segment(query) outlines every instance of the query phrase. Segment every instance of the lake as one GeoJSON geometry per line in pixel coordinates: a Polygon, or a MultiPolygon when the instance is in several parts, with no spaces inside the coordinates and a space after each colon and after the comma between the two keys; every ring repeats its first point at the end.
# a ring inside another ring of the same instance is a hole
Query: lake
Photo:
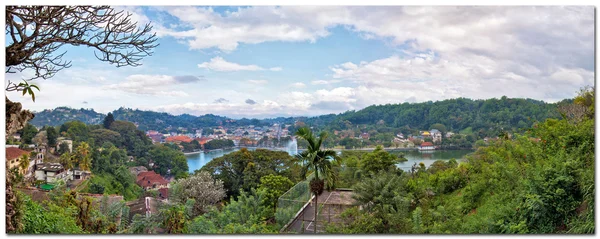
{"type": "Polygon", "coordinates": [[[407,151],[403,152],[405,157],[409,161],[402,162],[396,165],[402,168],[411,168],[415,163],[419,164],[420,162],[424,163],[427,168],[436,161],[439,160],[449,160],[453,158],[459,162],[464,159],[466,155],[475,151],[476,150],[438,150],[431,152],[420,152],[415,150],[413,151],[407,151]]]}
{"type": "MultiPolygon", "coordinates": [[[[449,160],[453,158],[460,162],[468,154],[474,152],[474,150],[438,150],[433,152],[423,153],[415,150],[413,151],[406,151],[402,152],[409,161],[402,162],[396,165],[402,168],[410,168],[415,162],[417,163],[423,162],[427,168],[428,167],[437,160],[449,160]]],[[[190,174],[196,170],[201,168],[213,159],[238,150],[238,148],[233,149],[229,149],[213,151],[206,153],[203,152],[195,154],[186,155],[188,165],[190,174]]]]}

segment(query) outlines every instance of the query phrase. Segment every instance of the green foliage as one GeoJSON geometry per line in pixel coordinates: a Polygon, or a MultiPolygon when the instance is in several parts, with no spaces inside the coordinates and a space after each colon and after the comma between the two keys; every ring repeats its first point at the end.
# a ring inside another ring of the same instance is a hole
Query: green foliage
{"type": "Polygon", "coordinates": [[[372,152],[365,154],[359,164],[361,169],[366,173],[376,173],[383,170],[394,169],[396,168],[395,164],[399,163],[398,157],[387,152],[381,146],[377,146],[375,150],[372,152]]]}
{"type": "Polygon", "coordinates": [[[123,195],[125,200],[131,200],[139,198],[143,192],[142,188],[135,183],[135,179],[134,175],[130,173],[126,167],[122,166],[115,170],[115,175],[109,174],[96,174],[92,176],[89,180],[88,187],[86,191],[90,193],[107,194],[114,194],[123,195]]]}
{"type": "Polygon", "coordinates": [[[23,224],[22,230],[16,233],[29,234],[81,234],[85,232],[77,225],[74,217],[77,212],[76,208],[72,207],[63,208],[51,203],[45,208],[36,202],[32,201],[30,197],[20,193],[18,196],[22,202],[23,218],[22,222],[23,224]]]}
{"type": "Polygon", "coordinates": [[[57,130],[53,127],[49,126],[46,130],[47,141],[48,145],[52,147],[56,146],[57,142],[58,134],[57,130]]]}
{"type": "Polygon", "coordinates": [[[113,114],[109,112],[106,117],[105,117],[103,121],[103,125],[105,129],[110,129],[111,124],[115,121],[113,114]]]}
{"type": "MultiPolygon", "coordinates": [[[[178,150],[175,150],[163,145],[153,145],[148,153],[148,157],[154,162],[155,166],[154,171],[162,175],[167,175],[169,168],[170,170],[170,174],[176,176],[176,178],[180,178],[184,176],[189,170],[186,158],[182,152],[178,150]]],[[[120,121],[115,121],[113,125],[118,122],[120,121]]]]}
{"type": "Polygon", "coordinates": [[[126,165],[128,159],[127,154],[125,150],[116,148],[115,146],[108,142],[105,142],[101,150],[94,151],[93,156],[92,172],[100,174],[105,173],[113,174],[115,170],[121,166],[126,165]]]}
{"type": "Polygon", "coordinates": [[[21,141],[21,142],[25,144],[30,144],[34,143],[32,141],[35,136],[38,132],[38,131],[35,126],[29,123],[28,122],[22,130],[21,141]]]}
{"type": "Polygon", "coordinates": [[[235,146],[233,141],[228,139],[215,139],[206,143],[204,146],[206,150],[220,149],[225,148],[230,148],[235,146]]]}
{"type": "Polygon", "coordinates": [[[265,200],[265,192],[261,190],[257,191],[253,190],[249,193],[241,192],[236,200],[231,200],[220,212],[214,208],[207,213],[194,219],[189,226],[189,233],[196,234],[256,234],[277,233],[279,229],[266,224],[265,220],[268,213],[271,209],[264,204],[265,200]]]}
{"type": "MultiPolygon", "coordinates": [[[[364,207],[360,212],[356,209],[348,210],[342,223],[329,226],[327,231],[349,233],[432,233],[436,234],[465,233],[497,234],[502,233],[595,233],[594,216],[594,186],[594,119],[588,116],[579,122],[552,119],[536,124],[524,135],[515,134],[511,137],[489,142],[460,165],[455,160],[434,162],[428,169],[421,167],[403,175],[381,173],[362,178],[360,183],[354,185],[355,199],[364,207]],[[369,224],[375,220],[378,224],[369,224]]],[[[347,164],[357,164],[358,156],[345,153],[348,158],[347,164]]],[[[490,111],[495,108],[493,104],[481,106],[490,111]]]]}
{"type": "Polygon", "coordinates": [[[96,146],[101,146],[105,143],[108,142],[116,146],[117,147],[122,147],[122,138],[120,133],[111,130],[105,129],[97,129],[90,132],[91,139],[92,138],[93,138],[96,146]]]}
{"type": "MultiPolygon", "coordinates": [[[[274,210],[277,208],[277,202],[280,196],[282,195],[295,184],[288,178],[278,175],[273,175],[271,174],[260,178],[260,184],[258,189],[264,191],[265,195],[266,205],[274,210]]],[[[269,217],[275,216],[272,213],[269,217]]]]}
{"type": "Polygon", "coordinates": [[[74,141],[83,142],[88,140],[89,136],[89,129],[83,122],[79,121],[73,121],[65,123],[67,129],[66,132],[67,137],[71,138],[74,141]]]}
{"type": "MultiPolygon", "coordinates": [[[[130,122],[122,121],[115,121],[110,125],[110,130],[114,131],[120,134],[121,136],[122,147],[127,151],[129,155],[132,155],[136,157],[144,157],[146,153],[152,146],[152,141],[147,137],[143,131],[138,130],[134,124],[130,122]]],[[[111,142],[119,147],[120,144],[116,142],[111,142]]]]}
{"type": "Polygon", "coordinates": [[[239,191],[248,191],[253,188],[257,188],[260,183],[260,179],[268,175],[279,175],[288,178],[294,182],[298,181],[300,177],[300,167],[293,162],[293,158],[287,153],[282,151],[272,151],[263,149],[259,149],[252,151],[243,148],[240,150],[214,159],[202,167],[200,171],[207,171],[215,178],[223,181],[228,197],[239,195],[239,191]]]}

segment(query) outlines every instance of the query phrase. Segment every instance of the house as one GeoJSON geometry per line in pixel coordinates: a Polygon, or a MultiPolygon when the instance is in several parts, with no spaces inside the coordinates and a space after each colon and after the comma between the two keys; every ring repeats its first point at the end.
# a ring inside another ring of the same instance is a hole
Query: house
{"type": "Polygon", "coordinates": [[[446,134],[446,138],[450,138],[455,134],[452,132],[447,132],[446,134]]]}
{"type": "Polygon", "coordinates": [[[430,130],[430,133],[433,139],[433,142],[441,142],[442,140],[442,134],[439,130],[435,129],[431,129],[433,130],[430,130]]]}
{"type": "Polygon", "coordinates": [[[168,199],[168,188],[161,188],[159,189],[158,190],[158,199],[163,201],[167,201],[168,199]]]}
{"type": "Polygon", "coordinates": [[[179,143],[184,142],[189,143],[193,140],[190,137],[182,135],[178,135],[176,136],[167,137],[166,139],[166,142],[171,143],[179,143]]]}
{"type": "Polygon", "coordinates": [[[88,175],[92,173],[89,171],[82,170],[79,168],[74,168],[72,174],[72,179],[76,180],[80,180],[85,178],[87,174],[88,175]]]}
{"type": "Polygon", "coordinates": [[[145,190],[150,190],[164,188],[168,188],[169,183],[161,175],[157,174],[153,171],[148,171],[146,172],[142,172],[137,175],[137,178],[136,183],[145,190]]]}
{"type": "Polygon", "coordinates": [[[399,133],[395,136],[400,139],[404,139],[404,135],[401,133],[399,133]]]}
{"type": "Polygon", "coordinates": [[[69,148],[69,152],[72,152],[73,145],[73,141],[71,140],[67,140],[63,138],[58,138],[57,141],[57,150],[60,150],[61,144],[65,142],[67,143],[69,148]]]}
{"type": "Polygon", "coordinates": [[[35,174],[35,179],[38,181],[44,181],[47,183],[53,183],[58,181],[71,180],[72,178],[72,173],[64,168],[60,163],[42,163],[36,165],[35,174]]]}
{"type": "Polygon", "coordinates": [[[131,167],[130,166],[129,171],[137,177],[138,174],[142,172],[146,172],[149,170],[146,167],[142,166],[138,166],[136,167],[131,167]]]}
{"type": "Polygon", "coordinates": [[[423,142],[420,146],[418,150],[421,151],[430,151],[435,150],[435,149],[434,145],[430,142],[423,142]]]}
{"type": "Polygon", "coordinates": [[[367,141],[370,137],[369,133],[362,133],[360,136],[361,139],[366,139],[367,141]]]}
{"type": "Polygon", "coordinates": [[[7,146],[5,156],[6,154],[6,161],[7,161],[9,165],[9,169],[15,168],[16,167],[20,167],[21,162],[21,158],[24,154],[25,155],[27,156],[27,160],[29,160],[29,167],[26,169],[20,169],[21,174],[26,175],[27,175],[31,174],[33,167],[35,164],[35,158],[33,159],[30,158],[30,152],[18,148],[12,147],[8,147],[7,146]]]}
{"type": "Polygon", "coordinates": [[[422,132],[421,136],[424,137],[430,137],[431,135],[431,133],[427,131],[423,131],[425,132],[422,132]]]}

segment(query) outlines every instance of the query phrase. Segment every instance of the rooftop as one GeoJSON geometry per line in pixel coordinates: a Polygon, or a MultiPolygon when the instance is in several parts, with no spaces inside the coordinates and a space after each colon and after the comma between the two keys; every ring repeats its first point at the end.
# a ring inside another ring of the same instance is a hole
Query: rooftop
{"type": "Polygon", "coordinates": [[[37,170],[49,171],[50,172],[55,172],[59,171],[63,169],[63,166],[59,163],[43,163],[35,165],[37,166],[37,170]]]}
{"type": "Polygon", "coordinates": [[[10,147],[6,148],[6,160],[12,160],[20,157],[25,154],[29,155],[29,152],[18,148],[13,147],[10,147]]]}

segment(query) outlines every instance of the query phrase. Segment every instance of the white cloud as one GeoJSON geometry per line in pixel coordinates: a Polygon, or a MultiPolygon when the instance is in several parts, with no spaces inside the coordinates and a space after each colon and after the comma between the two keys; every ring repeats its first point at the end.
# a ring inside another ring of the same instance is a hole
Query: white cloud
{"type": "Polygon", "coordinates": [[[342,81],[340,80],[315,80],[310,82],[312,83],[310,84],[315,85],[328,85],[338,83],[342,81]]]}
{"type": "Polygon", "coordinates": [[[115,84],[111,84],[103,87],[104,89],[125,91],[131,93],[145,95],[156,95],[178,97],[183,97],[190,96],[186,92],[179,90],[165,90],[165,89],[174,87],[181,84],[185,84],[194,83],[205,79],[195,76],[181,76],[159,75],[144,75],[138,74],[128,76],[125,81],[115,84]]]}
{"type": "MultiPolygon", "coordinates": [[[[331,67],[337,80],[348,79],[361,82],[368,88],[390,81],[401,81],[428,82],[429,87],[445,87],[442,99],[452,92],[467,97],[504,93],[518,97],[527,97],[527,91],[546,100],[571,97],[580,86],[593,84],[594,54],[594,8],[590,6],[476,6],[447,7],[443,6],[421,7],[414,6],[400,7],[365,7],[283,6],[279,7],[256,7],[240,8],[233,12],[218,13],[209,8],[176,7],[163,9],[187,26],[186,30],[176,29],[166,29],[160,34],[185,40],[191,49],[217,48],[227,51],[235,50],[240,43],[253,44],[268,42],[314,42],[331,34],[332,27],[342,26],[366,39],[379,39],[397,48],[401,53],[370,62],[343,62],[331,67]],[[568,86],[562,83],[547,86],[547,82],[556,82],[557,77],[567,77],[568,86]],[[501,86],[501,90],[492,90],[490,86],[501,86]]],[[[310,82],[314,85],[325,85],[324,80],[310,82]]],[[[411,88],[420,84],[415,83],[403,86],[411,88]]],[[[417,101],[426,97],[416,96],[417,101]]]]}
{"type": "Polygon", "coordinates": [[[267,80],[248,80],[249,83],[260,85],[265,84],[269,83],[268,82],[267,80]]]}
{"type": "Polygon", "coordinates": [[[303,83],[301,82],[297,82],[290,85],[293,87],[298,88],[303,88],[307,86],[303,83]]]}
{"type": "MultiPolygon", "coordinates": [[[[203,68],[216,71],[228,72],[235,71],[260,71],[267,70],[263,68],[256,65],[243,65],[231,62],[226,61],[221,57],[218,56],[213,58],[208,62],[204,62],[198,65],[199,68],[203,68]]],[[[271,71],[280,71],[283,69],[280,67],[274,67],[269,69],[271,71]]]]}

